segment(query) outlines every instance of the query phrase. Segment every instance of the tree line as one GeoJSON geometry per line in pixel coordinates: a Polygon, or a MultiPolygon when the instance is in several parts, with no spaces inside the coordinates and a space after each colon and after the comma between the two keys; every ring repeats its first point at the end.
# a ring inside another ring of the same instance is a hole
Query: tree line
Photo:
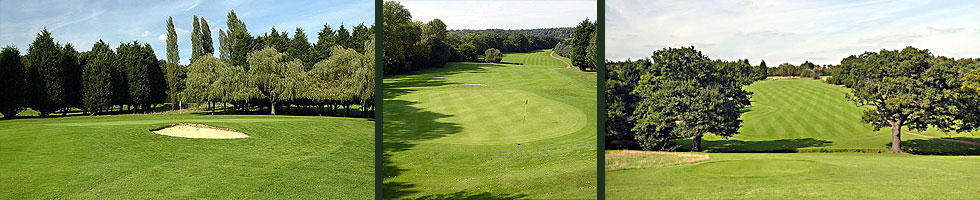
{"type": "Polygon", "coordinates": [[[840,65],[817,67],[809,62],[796,66],[785,64],[780,67],[767,68],[764,61],[758,66],[749,66],[746,60],[731,62],[709,59],[692,47],[676,49],[671,48],[655,51],[651,57],[643,60],[607,63],[608,78],[606,82],[607,100],[606,146],[615,149],[674,150],[678,139],[692,138],[692,151],[701,151],[700,139],[706,132],[727,138],[739,132],[741,109],[749,105],[748,94],[741,88],[768,75],[802,75],[798,73],[825,73],[841,84],[852,90],[846,97],[860,107],[870,106],[864,113],[861,121],[873,125],[876,131],[881,128],[891,128],[892,143],[890,152],[901,152],[901,128],[919,131],[932,127],[944,131],[972,131],[980,127],[980,59],[956,59],[933,55],[928,51],[910,47],[900,50],[884,50],[853,55],[843,59],[840,65]]]}
{"type": "Polygon", "coordinates": [[[384,74],[401,74],[427,68],[434,68],[441,67],[449,62],[469,62],[478,61],[478,57],[493,49],[503,52],[526,52],[534,50],[551,48],[564,39],[560,36],[567,33],[567,28],[519,30],[503,30],[499,29],[481,30],[459,30],[449,31],[441,20],[435,19],[428,22],[413,21],[411,13],[398,2],[386,1],[383,5],[384,32],[386,36],[384,46],[384,74]]]}
{"type": "Polygon", "coordinates": [[[271,31],[262,36],[251,36],[233,10],[227,14],[228,30],[218,30],[219,53],[215,55],[209,25],[205,19],[195,16],[191,35],[192,53],[190,65],[181,65],[176,34],[172,17],[167,22],[167,59],[157,60],[151,45],[137,42],[122,43],[114,50],[102,40],[95,43],[90,51],[78,53],[71,44],[59,45],[44,28],[23,57],[16,47],[6,46],[0,55],[0,81],[4,82],[0,90],[0,113],[9,118],[29,107],[44,116],[60,111],[64,114],[77,107],[85,114],[97,114],[117,109],[122,112],[127,107],[134,112],[146,112],[163,103],[169,102],[173,108],[181,102],[206,103],[213,113],[218,103],[231,104],[240,110],[268,108],[274,115],[278,107],[312,109],[318,107],[321,114],[327,107],[331,112],[343,109],[349,117],[351,105],[359,105],[365,115],[372,113],[374,92],[374,49],[373,26],[357,25],[350,32],[342,24],[336,31],[326,24],[318,34],[317,43],[311,44],[301,28],[297,28],[292,37],[286,32],[271,31]]]}

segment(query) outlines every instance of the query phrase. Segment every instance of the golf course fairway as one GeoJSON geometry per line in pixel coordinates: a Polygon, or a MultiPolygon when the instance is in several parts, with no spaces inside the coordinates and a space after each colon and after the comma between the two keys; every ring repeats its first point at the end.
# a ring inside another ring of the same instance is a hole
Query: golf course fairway
{"type": "MultiPolygon", "coordinates": [[[[936,199],[972,199],[980,194],[980,189],[974,183],[980,182],[980,168],[976,167],[980,160],[978,156],[932,156],[897,154],[858,153],[708,153],[710,160],[687,164],[638,169],[619,169],[606,172],[608,199],[837,199],[936,199]]],[[[690,154],[682,151],[675,154],[690,154]]]]}
{"type": "Polygon", "coordinates": [[[0,199],[127,199],[131,198],[158,199],[312,199],[327,197],[338,199],[368,199],[373,197],[373,122],[367,119],[304,116],[172,114],[144,114],[138,115],[84,116],[0,120],[0,181],[0,199]],[[174,137],[151,133],[150,129],[158,129],[179,123],[194,123],[232,129],[246,133],[251,137],[236,139],[201,139],[174,137]]]}
{"type": "Polygon", "coordinates": [[[562,61],[550,56],[551,50],[540,50],[527,53],[507,53],[500,64],[467,62],[450,63],[440,68],[424,70],[410,74],[386,77],[384,81],[384,198],[389,199],[457,199],[464,198],[487,199],[579,199],[596,198],[596,77],[594,73],[577,72],[567,67],[562,61]]]}
{"type": "MultiPolygon", "coordinates": [[[[815,79],[759,80],[744,89],[753,93],[751,97],[751,105],[741,117],[743,123],[738,134],[727,139],[707,134],[703,148],[708,152],[787,152],[810,151],[847,151],[852,150],[875,151],[887,151],[891,144],[890,128],[884,128],[876,132],[871,125],[861,121],[862,111],[868,108],[859,108],[845,97],[849,89],[831,85],[815,79]]],[[[913,153],[926,154],[980,155],[980,146],[969,145],[903,134],[903,150],[913,153]]],[[[916,132],[924,135],[970,141],[980,141],[980,132],[957,133],[953,132],[945,133],[931,129],[924,132],[916,132]]],[[[679,141],[683,149],[690,149],[690,140],[679,141]]]]}
{"type": "MultiPolygon", "coordinates": [[[[964,144],[903,134],[902,149],[913,154],[877,153],[887,151],[890,146],[890,130],[873,131],[871,125],[860,121],[862,109],[845,99],[848,89],[811,79],[760,80],[745,88],[753,93],[748,111],[742,114],[743,124],[738,134],[727,139],[707,134],[703,147],[707,153],[632,151],[606,151],[607,199],[883,199],[973,199],[980,194],[980,189],[969,183],[980,183],[980,155],[980,146],[964,144]],[[794,153],[790,152],[841,152],[837,153],[794,153]],[[864,153],[846,153],[851,151],[864,153]]],[[[977,133],[944,133],[931,129],[920,134],[966,141],[980,141],[977,133]]],[[[690,150],[690,140],[680,140],[680,151],[690,150]]]]}

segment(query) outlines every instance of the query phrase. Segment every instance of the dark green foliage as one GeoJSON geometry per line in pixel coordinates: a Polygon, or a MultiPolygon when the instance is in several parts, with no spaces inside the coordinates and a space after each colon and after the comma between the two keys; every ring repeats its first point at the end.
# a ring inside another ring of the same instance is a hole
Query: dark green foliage
{"type": "MultiPolygon", "coordinates": [[[[927,50],[921,50],[911,47],[900,50],[883,50],[879,52],[867,52],[863,54],[846,58],[841,62],[842,68],[848,70],[840,72],[846,80],[841,80],[854,90],[847,97],[859,106],[872,106],[872,109],[865,110],[862,121],[872,124],[876,131],[885,127],[892,127],[892,148],[889,152],[901,152],[901,128],[906,127],[911,130],[924,131],[931,126],[944,131],[954,129],[959,116],[957,110],[959,103],[957,94],[961,87],[961,74],[955,61],[942,57],[936,58],[927,50]]],[[[973,127],[959,127],[967,130],[973,127]]]]}
{"type": "Polygon", "coordinates": [[[639,83],[632,92],[639,97],[633,117],[637,124],[633,129],[636,138],[642,148],[649,150],[663,148],[663,140],[678,138],[694,138],[692,151],[701,151],[701,138],[708,133],[728,138],[736,133],[741,126],[741,109],[749,105],[748,92],[742,89],[743,84],[737,78],[733,65],[712,61],[692,47],[676,49],[671,48],[655,51],[651,57],[652,65],[649,73],[641,75],[639,83]]]}
{"type": "Polygon", "coordinates": [[[755,67],[755,72],[756,80],[762,80],[767,78],[768,76],[768,68],[764,60],[762,61],[761,61],[760,65],[755,67]]]}
{"type": "Polygon", "coordinates": [[[117,57],[119,64],[124,70],[127,82],[127,92],[131,105],[140,106],[145,109],[149,107],[152,103],[159,103],[158,98],[154,98],[153,94],[160,94],[155,90],[159,89],[162,72],[159,68],[159,64],[152,49],[149,45],[142,45],[136,41],[132,41],[134,42],[121,44],[117,50],[117,57]]]}
{"type": "Polygon", "coordinates": [[[358,51],[363,53],[365,49],[370,48],[374,47],[368,47],[364,46],[365,43],[373,38],[375,34],[373,25],[369,27],[361,23],[354,27],[352,31],[350,41],[351,39],[351,46],[350,48],[358,51]]]}
{"type": "Polygon", "coordinates": [[[588,57],[587,53],[591,39],[591,37],[595,31],[595,24],[587,19],[577,25],[575,29],[574,34],[572,41],[572,53],[571,55],[572,65],[579,67],[579,69],[584,71],[594,69],[596,63],[590,63],[588,57]]]}
{"type": "MultiPolygon", "coordinates": [[[[606,63],[607,79],[605,83],[606,95],[606,136],[605,140],[607,149],[638,149],[640,146],[634,135],[632,130],[635,126],[635,122],[631,118],[636,106],[635,102],[639,102],[639,97],[632,93],[639,82],[641,75],[647,73],[651,65],[650,60],[639,60],[611,63],[606,63]]],[[[665,135],[650,137],[644,142],[649,149],[664,150],[673,150],[676,146],[672,137],[665,135]]],[[[657,134],[662,132],[651,132],[657,134]]]]}
{"type": "Polygon", "coordinates": [[[192,63],[198,58],[204,55],[203,44],[203,37],[201,33],[201,27],[199,18],[194,14],[193,21],[193,27],[191,35],[192,49],[191,61],[192,63]]]}
{"type": "Polygon", "coordinates": [[[16,47],[5,46],[0,54],[0,85],[3,85],[0,88],[0,113],[5,118],[11,118],[21,111],[27,102],[28,98],[24,89],[27,87],[26,76],[26,69],[19,51],[16,47]]]}
{"type": "Polygon", "coordinates": [[[60,60],[61,58],[61,66],[64,71],[63,76],[64,94],[63,115],[71,108],[74,107],[82,108],[83,84],[82,78],[83,68],[83,64],[79,58],[80,55],[72,44],[66,44],[61,50],[60,60]]]}
{"type": "Polygon", "coordinates": [[[389,74],[394,74],[407,72],[411,70],[412,62],[411,60],[416,56],[415,51],[416,45],[421,39],[421,27],[412,22],[412,17],[410,12],[399,3],[392,1],[385,1],[383,7],[383,27],[385,35],[384,42],[384,73],[389,74]]]}
{"type": "Polygon", "coordinates": [[[232,10],[227,15],[227,24],[228,30],[226,33],[231,47],[229,59],[230,59],[232,65],[241,66],[246,66],[247,70],[247,55],[252,52],[254,48],[253,45],[255,39],[249,34],[246,25],[238,18],[236,13],[232,10]]]}
{"type": "Polygon", "coordinates": [[[446,25],[440,19],[434,19],[422,26],[422,40],[425,50],[428,50],[428,59],[425,63],[425,67],[435,68],[444,66],[449,60],[450,49],[446,43],[445,43],[447,35],[446,25]]]}
{"type": "Polygon", "coordinates": [[[108,108],[111,104],[111,98],[116,95],[113,87],[115,80],[112,75],[113,69],[117,65],[116,56],[107,44],[100,40],[92,47],[91,51],[86,54],[87,63],[84,68],[83,75],[84,88],[83,101],[84,109],[94,114],[108,108]]]}
{"type": "Polygon", "coordinates": [[[502,52],[499,50],[491,48],[492,49],[487,49],[484,55],[485,55],[485,57],[484,61],[488,63],[500,63],[500,62],[502,59],[502,52]]]}
{"type": "Polygon", "coordinates": [[[200,25],[201,27],[199,36],[201,47],[201,53],[204,54],[214,54],[214,49],[213,40],[211,32],[209,25],[206,20],[202,17],[198,20],[200,21],[200,25]]]}
{"type": "Polygon", "coordinates": [[[331,48],[336,44],[336,37],[334,34],[334,32],[328,24],[325,24],[322,29],[318,33],[318,39],[315,45],[314,44],[315,57],[318,61],[327,59],[329,57],[331,48]]]}
{"type": "Polygon", "coordinates": [[[597,31],[593,31],[591,35],[590,36],[590,41],[586,51],[586,62],[592,65],[591,69],[595,70],[595,64],[599,62],[597,52],[597,31]]]}
{"type": "Polygon", "coordinates": [[[305,69],[311,68],[314,63],[312,48],[311,44],[309,42],[307,37],[301,28],[296,28],[293,38],[289,42],[288,48],[286,52],[290,60],[295,59],[300,59],[304,63],[305,69]]]}
{"type": "Polygon", "coordinates": [[[61,48],[54,41],[47,29],[43,29],[37,36],[33,43],[29,47],[28,52],[24,59],[27,71],[27,94],[29,98],[28,105],[31,108],[39,112],[41,116],[45,116],[60,109],[64,103],[63,72],[60,61],[61,48]]]}
{"type": "Polygon", "coordinates": [[[460,57],[460,61],[476,61],[478,56],[477,49],[476,47],[470,44],[462,44],[457,47],[460,57]]]}

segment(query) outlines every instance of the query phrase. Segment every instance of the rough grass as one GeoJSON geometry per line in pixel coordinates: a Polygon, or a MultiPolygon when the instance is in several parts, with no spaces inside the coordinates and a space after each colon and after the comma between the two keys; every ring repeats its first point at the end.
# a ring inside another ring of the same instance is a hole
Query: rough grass
{"type": "Polygon", "coordinates": [[[388,77],[384,80],[384,149],[385,197],[395,199],[449,199],[472,198],[511,199],[522,198],[545,199],[587,199],[596,197],[596,169],[595,165],[596,129],[596,93],[594,76],[566,69],[564,63],[549,56],[550,49],[526,53],[504,54],[503,64],[475,63],[450,63],[441,68],[425,70],[413,74],[388,77]]]}
{"type": "Polygon", "coordinates": [[[609,171],[613,170],[655,168],[694,163],[708,160],[709,158],[708,154],[697,152],[673,152],[651,151],[619,150],[607,151],[605,155],[606,166],[605,170],[609,171]]]}
{"type": "Polygon", "coordinates": [[[972,156],[930,156],[895,154],[845,153],[710,153],[711,160],[692,164],[655,168],[607,171],[607,199],[822,199],[975,199],[980,191],[973,183],[980,182],[980,168],[976,167],[980,157],[972,156]]]}
{"type": "MultiPolygon", "coordinates": [[[[861,122],[862,110],[869,108],[859,108],[853,103],[846,100],[845,95],[849,90],[824,83],[820,80],[808,79],[787,79],[773,81],[769,80],[759,81],[745,88],[753,93],[751,105],[742,116],[744,122],[739,134],[726,140],[709,134],[703,146],[707,152],[799,152],[844,151],[848,150],[861,151],[888,150],[891,142],[890,129],[875,131],[871,125],[861,122]]],[[[977,146],[924,138],[910,135],[903,135],[903,147],[906,151],[925,154],[952,154],[956,155],[969,154],[975,155],[980,153],[977,146]]],[[[972,133],[943,133],[934,129],[921,133],[926,135],[976,141],[980,134],[972,133]]],[[[686,146],[681,149],[690,149],[690,140],[684,140],[679,143],[686,146]]]]}
{"type": "Polygon", "coordinates": [[[0,120],[0,181],[0,199],[126,199],[135,197],[153,199],[310,199],[327,197],[337,199],[368,199],[373,197],[373,122],[365,119],[320,117],[253,115],[201,115],[191,114],[173,115],[148,114],[142,115],[85,116],[73,117],[0,120]],[[249,134],[251,139],[215,140],[183,138],[152,134],[150,130],[177,123],[197,123],[236,129],[249,134]]]}

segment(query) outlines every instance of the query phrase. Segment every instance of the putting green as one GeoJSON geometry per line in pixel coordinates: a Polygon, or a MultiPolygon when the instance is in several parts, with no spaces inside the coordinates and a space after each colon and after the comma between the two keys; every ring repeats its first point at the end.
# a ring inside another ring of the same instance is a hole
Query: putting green
{"type": "Polygon", "coordinates": [[[385,199],[584,199],[596,198],[596,80],[594,74],[577,72],[566,68],[562,62],[549,56],[550,50],[541,50],[528,53],[509,53],[504,55],[502,64],[464,62],[450,63],[443,67],[419,71],[412,74],[386,77],[384,81],[384,187],[385,199]],[[525,100],[528,104],[525,119],[525,100]]]}
{"type": "Polygon", "coordinates": [[[304,116],[163,114],[86,116],[0,120],[0,180],[13,180],[0,182],[0,199],[126,199],[135,197],[153,199],[312,199],[321,198],[352,199],[369,199],[373,197],[373,122],[365,119],[304,116]],[[249,135],[249,139],[212,140],[175,137],[154,134],[149,130],[162,128],[177,123],[195,123],[239,130],[249,135]]]}
{"type": "Polygon", "coordinates": [[[515,144],[551,138],[569,134],[583,128],[588,119],[583,112],[567,104],[541,97],[529,92],[518,90],[497,90],[489,88],[459,88],[459,89],[410,94],[403,96],[407,99],[415,99],[419,102],[418,106],[428,108],[431,112],[444,113],[452,113],[452,116],[437,120],[437,122],[478,121],[483,122],[482,126],[465,129],[457,133],[424,142],[439,143],[486,145],[499,144],[515,144]],[[528,101],[525,113],[525,100],[528,101]]]}

